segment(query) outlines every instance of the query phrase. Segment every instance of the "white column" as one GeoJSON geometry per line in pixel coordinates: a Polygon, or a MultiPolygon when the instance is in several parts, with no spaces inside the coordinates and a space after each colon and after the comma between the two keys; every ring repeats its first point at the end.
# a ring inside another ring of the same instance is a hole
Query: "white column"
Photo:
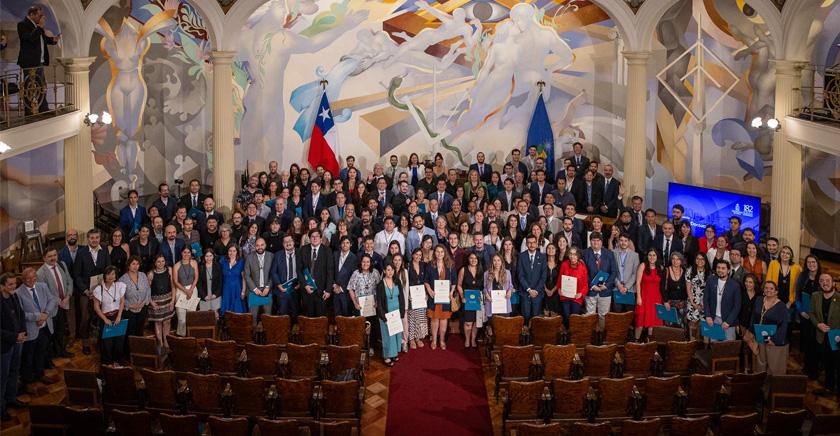
{"type": "Polygon", "coordinates": [[[81,126],[78,134],[64,140],[65,214],[65,229],[77,229],[81,238],[85,237],[87,231],[94,226],[93,178],[93,160],[91,148],[91,135],[90,128],[82,123],[83,117],[90,112],[89,68],[96,58],[92,57],[81,57],[79,58],[60,58],[59,62],[64,66],[67,85],[65,89],[65,97],[68,103],[72,103],[79,112],[79,122],[81,126]]]}
{"type": "Polygon", "coordinates": [[[233,116],[232,72],[231,65],[235,53],[227,51],[212,51],[213,75],[213,192],[217,209],[229,217],[233,210],[232,206],[236,184],[235,177],[234,136],[233,116]]]}
{"type": "Polygon", "coordinates": [[[625,119],[624,164],[624,178],[625,198],[630,198],[634,195],[645,196],[646,172],[647,159],[646,154],[647,69],[650,52],[626,52],[622,53],[627,62],[627,75],[625,119]]]}
{"type": "Polygon", "coordinates": [[[786,126],[785,117],[790,114],[798,103],[801,83],[801,65],[795,62],[784,60],[775,60],[776,74],[775,107],[774,117],[779,120],[781,127],[773,136],[773,166],[771,184],[771,208],[770,229],[771,235],[779,238],[782,244],[790,246],[793,250],[795,259],[799,259],[801,232],[802,188],[803,156],[801,146],[791,142],[787,139],[785,130],[786,126]]]}

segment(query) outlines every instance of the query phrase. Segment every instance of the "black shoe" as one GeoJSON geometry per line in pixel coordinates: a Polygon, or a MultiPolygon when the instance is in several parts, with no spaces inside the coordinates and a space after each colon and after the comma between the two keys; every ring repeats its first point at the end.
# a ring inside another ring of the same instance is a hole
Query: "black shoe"
{"type": "Polygon", "coordinates": [[[71,358],[75,356],[74,353],[69,352],[65,350],[65,351],[60,352],[58,355],[58,357],[65,358],[71,358]]]}
{"type": "Polygon", "coordinates": [[[88,346],[84,346],[83,349],[83,354],[88,355],[92,354],[91,353],[91,348],[88,346]]]}
{"type": "Polygon", "coordinates": [[[28,407],[28,403],[24,402],[21,401],[16,399],[17,400],[6,402],[6,407],[9,408],[13,408],[20,409],[28,407]]]}

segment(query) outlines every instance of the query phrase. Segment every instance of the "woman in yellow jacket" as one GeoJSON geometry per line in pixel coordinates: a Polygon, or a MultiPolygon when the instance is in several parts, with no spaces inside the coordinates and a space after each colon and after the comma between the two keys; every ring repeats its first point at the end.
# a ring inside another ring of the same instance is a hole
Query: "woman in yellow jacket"
{"type": "Polygon", "coordinates": [[[789,308],[794,303],[796,298],[795,287],[796,282],[801,270],[800,265],[794,261],[792,249],[788,246],[783,246],[780,251],[779,259],[771,261],[768,266],[765,281],[772,281],[778,284],[778,298],[786,302],[789,308]]]}

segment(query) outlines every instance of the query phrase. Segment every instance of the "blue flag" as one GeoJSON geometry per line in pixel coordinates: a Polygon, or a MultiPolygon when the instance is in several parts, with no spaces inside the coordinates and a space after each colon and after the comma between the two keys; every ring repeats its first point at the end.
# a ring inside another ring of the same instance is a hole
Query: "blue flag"
{"type": "Polygon", "coordinates": [[[527,152],[528,147],[533,146],[537,146],[537,155],[545,159],[546,174],[548,178],[554,177],[554,138],[550,122],[542,93],[540,93],[532,118],[528,133],[524,156],[527,152]]]}

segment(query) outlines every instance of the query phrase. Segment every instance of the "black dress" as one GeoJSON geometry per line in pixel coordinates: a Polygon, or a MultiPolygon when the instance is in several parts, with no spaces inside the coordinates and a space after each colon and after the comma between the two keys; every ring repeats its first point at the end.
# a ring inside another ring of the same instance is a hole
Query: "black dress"
{"type": "MultiPolygon", "coordinates": [[[[545,297],[544,304],[546,310],[555,313],[562,313],[559,290],[549,297],[545,297]]],[[[552,288],[556,286],[558,281],[560,264],[558,263],[552,268],[547,268],[547,272],[545,288],[552,288]]]]}
{"type": "Polygon", "coordinates": [[[109,254],[111,265],[116,267],[118,270],[117,277],[121,277],[125,273],[126,269],[128,256],[124,249],[120,246],[110,246],[110,252],[109,254]]]}
{"type": "MultiPolygon", "coordinates": [[[[462,289],[465,291],[470,290],[483,290],[483,273],[480,266],[477,267],[477,274],[473,275],[470,271],[469,267],[465,266],[463,269],[462,289]]],[[[471,311],[463,310],[464,322],[475,322],[478,311],[469,310],[471,311]]]]}
{"type": "Polygon", "coordinates": [[[129,251],[131,255],[140,257],[140,271],[145,272],[143,273],[150,271],[153,267],[153,257],[158,251],[158,243],[156,239],[152,237],[150,237],[145,245],[141,244],[138,238],[133,239],[129,244],[129,251]]]}

